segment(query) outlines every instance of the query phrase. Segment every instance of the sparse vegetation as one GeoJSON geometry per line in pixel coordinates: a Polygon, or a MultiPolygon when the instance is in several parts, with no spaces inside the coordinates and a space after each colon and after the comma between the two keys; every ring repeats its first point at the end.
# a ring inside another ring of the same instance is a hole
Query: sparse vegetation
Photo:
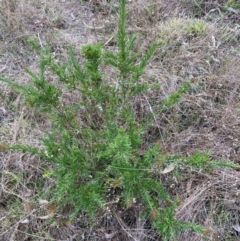
{"type": "Polygon", "coordinates": [[[240,7],[240,1],[238,0],[228,0],[226,4],[227,7],[236,8],[234,9],[239,9],[240,7]]]}
{"type": "MultiPolygon", "coordinates": [[[[238,128],[238,113],[231,111],[237,106],[238,84],[225,79],[234,79],[239,73],[236,46],[237,32],[231,33],[231,27],[222,29],[204,18],[180,20],[171,13],[165,20],[158,20],[158,13],[152,10],[161,6],[152,0],[146,7],[142,1],[128,3],[129,19],[125,11],[125,0],[120,7],[113,1],[100,3],[72,1],[53,6],[60,10],[62,4],[71,12],[77,7],[86,8],[104,21],[109,18],[117,22],[116,12],[110,9],[120,9],[119,23],[114,35],[102,35],[104,28],[88,22],[86,26],[89,36],[97,36],[96,41],[86,42],[84,37],[81,44],[70,37],[64,46],[63,38],[56,42],[56,35],[37,35],[29,39],[26,33],[19,39],[2,20],[4,39],[13,38],[14,48],[5,45],[4,50],[13,55],[18,55],[16,43],[21,43],[30,56],[38,54],[33,61],[23,65],[15,72],[10,68],[3,68],[0,118],[1,124],[1,156],[2,160],[1,186],[1,199],[2,227],[0,237],[4,240],[39,240],[78,239],[91,240],[180,240],[184,239],[209,240],[236,240],[237,221],[234,215],[237,208],[236,198],[238,194],[238,163],[236,147],[238,128]],[[224,38],[229,31],[235,38],[224,38]],[[58,53],[58,44],[63,45],[63,50],[58,53]],[[138,19],[133,17],[140,13],[144,14],[138,19]],[[76,53],[81,45],[81,54],[76,53]],[[137,35],[128,35],[130,31],[137,35]],[[149,30],[144,29],[149,24],[149,30]]],[[[66,17],[62,11],[55,14],[52,3],[46,3],[43,13],[49,17],[42,22],[60,29],[66,17]]],[[[10,2],[2,5],[5,10],[22,17],[18,30],[26,31],[25,17],[16,6],[28,7],[26,1],[20,0],[13,10],[10,2]]],[[[186,2],[178,5],[183,11],[192,5],[186,2]]],[[[74,13],[71,17],[83,22],[84,16],[74,13]]],[[[167,11],[159,8],[160,14],[167,11]]],[[[26,52],[21,57],[25,61],[26,52]]],[[[41,10],[40,5],[35,8],[41,10]]]]}

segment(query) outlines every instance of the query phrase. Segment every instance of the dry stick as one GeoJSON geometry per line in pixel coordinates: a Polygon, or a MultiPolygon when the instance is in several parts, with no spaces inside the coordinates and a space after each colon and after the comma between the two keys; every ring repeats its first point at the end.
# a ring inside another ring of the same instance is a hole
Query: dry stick
{"type": "Polygon", "coordinates": [[[94,26],[90,26],[84,22],[84,25],[88,28],[92,30],[100,30],[105,28],[105,26],[101,26],[97,27],[94,26]]]}
{"type": "Polygon", "coordinates": [[[132,234],[127,231],[129,228],[130,227],[126,227],[128,226],[120,219],[122,218],[119,218],[117,214],[113,211],[112,211],[115,217],[119,223],[120,225],[128,236],[132,238],[134,241],[139,241],[135,239],[132,234]]]}
{"type": "Polygon", "coordinates": [[[42,49],[43,47],[43,46],[40,36],[38,31],[37,37],[38,35],[39,43],[41,46],[42,49]]]}
{"type": "Polygon", "coordinates": [[[113,35],[103,44],[106,46],[110,43],[108,42],[112,42],[111,41],[114,37],[114,35],[113,35]]]}
{"type": "Polygon", "coordinates": [[[16,142],[18,134],[20,127],[20,121],[23,120],[23,113],[25,112],[22,111],[19,118],[17,122],[14,130],[13,141],[16,142]]]}

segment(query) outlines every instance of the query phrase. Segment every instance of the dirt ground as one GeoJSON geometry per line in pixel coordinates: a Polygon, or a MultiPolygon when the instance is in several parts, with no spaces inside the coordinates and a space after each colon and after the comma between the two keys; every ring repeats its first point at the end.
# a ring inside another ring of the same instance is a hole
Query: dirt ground
{"type": "MultiPolygon", "coordinates": [[[[167,152],[189,156],[197,150],[209,151],[213,159],[233,161],[240,165],[240,1],[166,0],[127,0],[128,16],[128,32],[137,34],[136,52],[144,52],[152,41],[161,38],[166,42],[156,51],[141,79],[150,83],[160,83],[160,87],[146,96],[141,105],[142,111],[150,105],[153,110],[157,102],[161,101],[190,79],[193,86],[192,91],[184,95],[180,102],[158,116],[149,130],[148,137],[150,141],[159,139],[167,152]]],[[[54,180],[44,175],[49,166],[37,156],[15,151],[4,151],[3,145],[19,143],[41,146],[40,138],[49,125],[43,116],[28,107],[24,102],[22,96],[17,94],[5,83],[0,82],[0,175],[0,241],[61,240],[67,241],[82,240],[161,240],[149,223],[139,218],[139,208],[134,206],[119,213],[100,211],[95,220],[90,222],[86,214],[82,213],[73,219],[71,215],[72,207],[65,207],[59,213],[55,213],[56,205],[48,203],[41,198],[42,193],[54,186],[54,180]]],[[[114,48],[114,40],[117,29],[119,4],[118,0],[90,0],[86,1],[68,0],[0,0],[0,74],[22,84],[28,83],[31,79],[24,69],[27,67],[38,72],[39,58],[26,41],[31,37],[36,37],[41,47],[50,44],[56,58],[67,59],[70,44],[78,54],[82,44],[103,41],[106,48],[114,48]]],[[[195,222],[206,227],[206,234],[200,234],[184,230],[177,240],[210,240],[235,241],[239,240],[240,188],[240,173],[238,169],[219,168],[211,173],[188,171],[178,179],[164,180],[171,195],[180,197],[181,203],[175,213],[178,218],[185,221],[195,222]]],[[[104,70],[110,75],[109,70],[104,70]]]]}

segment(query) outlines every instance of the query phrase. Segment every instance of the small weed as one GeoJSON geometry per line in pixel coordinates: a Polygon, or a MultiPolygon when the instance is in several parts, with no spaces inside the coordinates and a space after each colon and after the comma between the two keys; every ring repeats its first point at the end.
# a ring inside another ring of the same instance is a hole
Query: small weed
{"type": "Polygon", "coordinates": [[[200,20],[195,20],[191,22],[189,26],[186,26],[186,30],[188,33],[190,37],[197,37],[205,33],[207,29],[206,23],[204,21],[200,20]]]}

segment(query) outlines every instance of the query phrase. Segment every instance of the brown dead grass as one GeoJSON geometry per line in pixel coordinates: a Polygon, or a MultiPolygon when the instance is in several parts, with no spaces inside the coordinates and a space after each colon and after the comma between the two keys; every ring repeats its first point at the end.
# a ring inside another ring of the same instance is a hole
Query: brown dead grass
{"type": "MultiPolygon", "coordinates": [[[[239,83],[240,75],[239,42],[240,32],[236,23],[237,15],[224,12],[223,5],[225,1],[209,1],[201,8],[196,5],[197,1],[156,0],[146,1],[128,1],[129,19],[129,32],[137,33],[138,37],[136,51],[144,51],[150,42],[160,37],[165,40],[165,44],[155,54],[142,80],[151,83],[161,83],[160,88],[135,100],[136,108],[140,114],[146,111],[154,110],[158,103],[189,79],[193,82],[193,89],[183,97],[179,104],[155,116],[156,121],[154,126],[149,127],[148,142],[161,139],[165,149],[172,153],[190,154],[197,150],[211,151],[213,158],[224,160],[229,159],[239,163],[239,137],[240,133],[239,112],[239,83]],[[198,22],[200,17],[205,30],[194,35],[188,28],[198,22]]],[[[39,205],[38,201],[43,198],[41,194],[55,184],[46,174],[52,167],[35,156],[24,153],[2,150],[0,154],[0,222],[0,241],[39,240],[161,240],[149,224],[149,220],[142,220],[139,215],[141,207],[137,205],[125,210],[119,210],[115,204],[109,205],[109,210],[99,213],[94,221],[81,212],[74,220],[70,216],[73,207],[64,207],[56,214],[56,204],[39,205]]],[[[77,52],[82,43],[104,41],[109,48],[115,37],[118,1],[57,1],[44,1],[22,0],[12,1],[0,0],[0,73],[13,78],[20,83],[26,83],[31,80],[24,70],[25,65],[37,71],[38,59],[26,43],[29,36],[36,36],[43,47],[49,40],[57,57],[66,58],[68,45],[72,44],[77,52]]],[[[239,170],[220,168],[209,174],[186,169],[185,174],[175,179],[174,184],[167,187],[174,197],[179,196],[182,202],[176,211],[177,217],[183,220],[203,224],[206,228],[205,236],[186,231],[179,236],[178,240],[239,240],[233,226],[239,223],[239,170]]],[[[18,142],[40,146],[39,138],[49,126],[44,117],[29,109],[22,100],[21,96],[16,95],[9,87],[1,83],[0,104],[7,112],[0,111],[0,142],[7,144],[18,142]]]]}

